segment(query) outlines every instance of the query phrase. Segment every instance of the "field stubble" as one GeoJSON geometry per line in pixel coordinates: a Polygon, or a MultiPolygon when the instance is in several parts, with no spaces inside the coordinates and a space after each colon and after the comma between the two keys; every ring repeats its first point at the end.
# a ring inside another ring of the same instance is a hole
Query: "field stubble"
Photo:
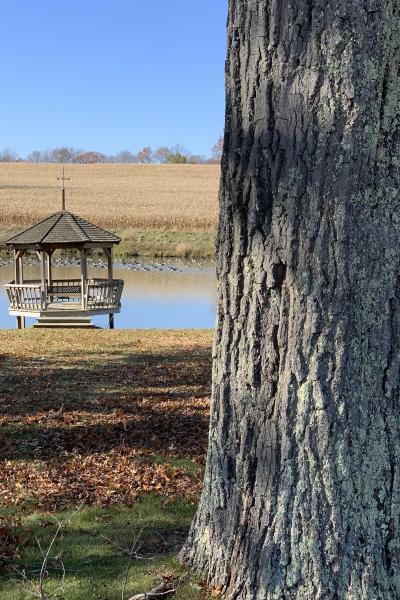
{"type": "MultiPolygon", "coordinates": [[[[70,177],[67,188],[67,209],[103,227],[121,231],[130,229],[178,231],[215,231],[218,210],[217,201],[220,169],[218,165],[178,165],[96,164],[92,165],[66,165],[66,176],[70,177]]],[[[0,226],[3,231],[17,229],[30,225],[61,209],[61,195],[57,178],[62,170],[60,164],[0,163],[0,226]]]]}

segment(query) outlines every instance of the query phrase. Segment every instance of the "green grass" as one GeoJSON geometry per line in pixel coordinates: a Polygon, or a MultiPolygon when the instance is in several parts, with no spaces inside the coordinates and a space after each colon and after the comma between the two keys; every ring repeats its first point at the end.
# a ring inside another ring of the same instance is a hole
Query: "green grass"
{"type": "Polygon", "coordinates": [[[46,586],[50,594],[60,582],[60,559],[66,568],[63,597],[67,600],[90,599],[107,600],[120,599],[128,558],[117,546],[128,547],[140,531],[143,560],[133,560],[130,571],[127,598],[150,589],[167,577],[183,578],[176,600],[203,600],[204,594],[180,565],[177,558],[192,519],[201,483],[207,442],[212,330],[130,330],[58,331],[29,329],[24,331],[0,331],[2,375],[0,379],[0,600],[18,600],[33,597],[42,559],[37,539],[46,550],[56,530],[56,519],[67,522],[54,546],[46,586]],[[9,569],[1,571],[2,557],[1,527],[12,522],[19,539],[19,557],[7,551],[9,569]],[[28,582],[24,585],[16,570],[27,574],[28,582]],[[63,403],[62,415],[53,413],[63,403]],[[53,558],[61,553],[57,563],[53,558]]]}
{"type": "Polygon", "coordinates": [[[192,460],[188,458],[172,457],[165,456],[163,455],[155,454],[146,458],[150,463],[162,465],[163,464],[168,464],[174,467],[179,468],[185,468],[188,472],[199,475],[202,471],[202,468],[192,460]]]}
{"type": "MultiPolygon", "coordinates": [[[[210,230],[198,231],[180,231],[152,229],[128,229],[115,232],[123,239],[121,243],[115,247],[115,256],[118,260],[122,260],[126,258],[139,256],[148,257],[194,258],[211,259],[214,257],[215,245],[215,232],[210,230]]],[[[2,229],[0,232],[0,256],[9,256],[9,251],[2,247],[2,242],[18,232],[14,229],[2,229]]]]}
{"type": "Polygon", "coordinates": [[[214,254],[215,240],[215,233],[212,231],[183,231],[157,230],[148,229],[144,230],[127,230],[118,232],[122,239],[121,244],[115,248],[116,257],[122,258],[132,256],[167,257],[194,258],[213,258],[214,254]]]}
{"type": "Polygon", "coordinates": [[[188,530],[194,511],[194,506],[182,500],[168,501],[149,495],[143,497],[131,507],[113,506],[108,508],[84,507],[77,511],[69,510],[53,515],[35,512],[23,519],[23,534],[28,538],[15,566],[20,572],[25,571],[28,582],[24,583],[17,573],[4,575],[0,579],[0,596],[2,600],[23,600],[38,589],[39,571],[43,560],[39,545],[45,553],[57,529],[56,519],[65,523],[53,546],[45,586],[47,593],[53,593],[61,583],[61,561],[65,569],[62,598],[70,600],[94,599],[105,600],[120,599],[129,559],[128,555],[131,545],[140,533],[137,554],[141,557],[130,562],[126,599],[136,593],[147,591],[160,582],[164,576],[183,577],[176,599],[181,600],[195,600],[203,597],[193,580],[180,566],[176,557],[188,530]]]}

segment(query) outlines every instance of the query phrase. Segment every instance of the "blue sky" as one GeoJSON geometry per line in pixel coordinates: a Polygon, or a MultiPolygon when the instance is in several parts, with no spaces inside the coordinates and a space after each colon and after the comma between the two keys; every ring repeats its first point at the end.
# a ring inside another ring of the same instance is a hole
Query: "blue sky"
{"type": "Polygon", "coordinates": [[[0,0],[0,49],[2,58],[0,106],[1,124],[0,148],[11,147],[23,156],[32,150],[67,145],[111,154],[125,148],[136,151],[142,147],[181,144],[194,153],[209,155],[211,147],[222,132],[224,117],[224,64],[226,44],[225,27],[228,0],[33,0],[0,0]]]}

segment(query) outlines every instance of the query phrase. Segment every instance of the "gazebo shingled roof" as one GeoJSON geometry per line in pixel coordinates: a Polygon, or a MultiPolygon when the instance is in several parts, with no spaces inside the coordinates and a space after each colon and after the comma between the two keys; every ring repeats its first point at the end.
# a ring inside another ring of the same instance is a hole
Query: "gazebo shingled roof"
{"type": "Polygon", "coordinates": [[[61,244],[81,246],[92,243],[101,244],[119,243],[121,241],[119,237],[67,211],[62,211],[48,217],[39,223],[16,235],[5,242],[8,246],[21,246],[44,245],[49,244],[54,245],[61,244]]]}

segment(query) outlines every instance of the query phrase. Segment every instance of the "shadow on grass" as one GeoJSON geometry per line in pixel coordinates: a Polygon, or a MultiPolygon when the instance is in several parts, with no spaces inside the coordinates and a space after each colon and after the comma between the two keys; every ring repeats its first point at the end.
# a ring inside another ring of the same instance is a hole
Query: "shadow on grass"
{"type": "Polygon", "coordinates": [[[144,453],[172,454],[196,458],[204,454],[206,447],[208,424],[207,414],[184,414],[185,408],[174,407],[168,411],[161,411],[156,408],[136,406],[134,417],[125,421],[118,421],[114,423],[98,424],[65,425],[64,421],[60,421],[61,427],[56,423],[32,424],[21,425],[16,422],[2,427],[2,446],[0,450],[0,459],[15,459],[19,460],[40,459],[56,459],[61,461],[65,455],[76,452],[82,455],[109,451],[115,449],[135,449],[144,453]]]}
{"type": "MultiPolygon", "coordinates": [[[[56,515],[57,519],[65,522],[62,533],[56,540],[50,556],[45,587],[50,594],[59,585],[61,577],[61,561],[65,568],[64,597],[75,600],[87,597],[111,600],[121,598],[121,591],[129,560],[128,555],[134,541],[138,538],[136,546],[137,557],[132,559],[129,573],[126,598],[136,592],[148,590],[164,576],[180,577],[184,574],[175,557],[185,538],[195,509],[193,505],[181,500],[168,502],[151,495],[142,498],[132,507],[111,507],[107,508],[85,507],[78,511],[65,511],[56,515]]],[[[57,527],[54,518],[44,513],[34,513],[24,519],[25,541],[19,560],[13,565],[19,572],[24,571],[29,582],[25,586],[18,582],[18,576],[14,570],[0,578],[0,591],[2,600],[14,600],[25,597],[37,587],[40,568],[43,560],[37,539],[43,549],[47,549],[57,527]]],[[[185,583],[179,597],[186,598],[201,598],[193,588],[185,583]]]]}
{"type": "Polygon", "coordinates": [[[210,392],[210,355],[207,349],[182,351],[148,352],[135,351],[127,354],[122,349],[98,360],[95,356],[78,364],[72,362],[73,353],[59,352],[54,360],[26,359],[17,361],[11,356],[3,355],[3,366],[0,378],[0,432],[1,436],[0,459],[60,459],[73,452],[84,454],[108,451],[117,448],[130,448],[147,453],[170,454],[196,458],[205,453],[208,427],[208,396],[210,392]]]}
{"type": "Polygon", "coordinates": [[[15,360],[12,356],[2,355],[2,371],[0,377],[0,414],[8,417],[32,415],[38,412],[58,410],[62,404],[65,410],[78,410],[94,412],[102,412],[113,409],[117,405],[121,408],[129,408],[130,397],[137,398],[153,397],[157,392],[162,390],[164,394],[183,398],[204,396],[209,393],[210,375],[210,352],[197,350],[185,353],[173,351],[161,353],[134,353],[130,355],[118,354],[108,358],[107,362],[80,361],[79,365],[72,363],[68,367],[68,356],[58,355],[56,361],[36,359],[15,360]],[[113,407],[113,400],[117,401],[113,407]]]}

